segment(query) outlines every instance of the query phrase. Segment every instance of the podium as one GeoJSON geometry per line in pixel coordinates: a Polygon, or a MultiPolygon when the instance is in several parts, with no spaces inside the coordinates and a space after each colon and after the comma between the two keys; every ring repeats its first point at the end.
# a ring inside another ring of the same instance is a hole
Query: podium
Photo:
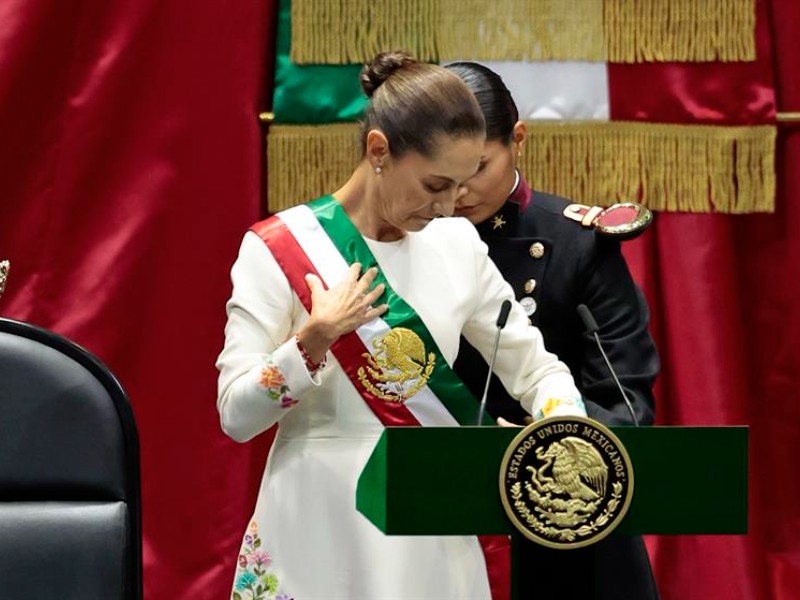
{"type": "MultiPolygon", "coordinates": [[[[524,538],[507,517],[501,502],[498,483],[501,461],[506,449],[521,429],[504,427],[389,427],[382,434],[359,479],[356,496],[357,509],[387,535],[477,535],[500,534],[512,536],[512,548],[524,538]]],[[[747,530],[748,427],[610,427],[626,449],[632,462],[634,477],[634,492],[627,514],[614,532],[625,534],[744,534],[747,530]]],[[[514,561],[512,555],[512,597],[514,589],[514,561]]]]}

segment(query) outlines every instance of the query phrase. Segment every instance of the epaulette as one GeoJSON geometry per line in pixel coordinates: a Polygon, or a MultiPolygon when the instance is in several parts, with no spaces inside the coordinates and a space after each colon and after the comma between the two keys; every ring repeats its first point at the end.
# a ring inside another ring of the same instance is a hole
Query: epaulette
{"type": "Polygon", "coordinates": [[[636,202],[624,202],[615,204],[606,208],[577,204],[571,204],[564,209],[563,214],[566,218],[579,222],[583,227],[594,229],[600,234],[623,240],[632,239],[639,235],[652,223],[653,217],[652,212],[646,207],[636,202]]]}

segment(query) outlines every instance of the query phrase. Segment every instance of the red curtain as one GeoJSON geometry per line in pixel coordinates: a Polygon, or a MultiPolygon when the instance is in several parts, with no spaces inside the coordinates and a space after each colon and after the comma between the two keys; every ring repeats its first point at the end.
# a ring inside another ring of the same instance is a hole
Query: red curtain
{"type": "MultiPolygon", "coordinates": [[[[800,598],[800,477],[792,456],[794,446],[800,444],[800,405],[797,401],[800,381],[800,304],[798,300],[800,268],[794,258],[800,250],[800,126],[780,126],[777,147],[777,209],[775,215],[713,215],[659,214],[650,231],[624,248],[626,256],[637,280],[643,285],[653,311],[653,329],[664,364],[658,387],[657,423],[665,425],[750,425],[750,508],[748,536],[678,536],[647,539],[659,585],[664,600],[699,599],[787,600],[800,598]]],[[[759,30],[768,30],[771,47],[764,48],[760,35],[760,72],[752,71],[755,80],[769,83],[771,70],[776,74],[777,111],[800,111],[800,41],[800,4],[790,0],[773,0],[759,6],[759,30]],[[772,64],[763,58],[771,53],[772,64]]],[[[698,65],[682,72],[683,84],[705,88],[712,99],[714,73],[698,65]]],[[[763,121],[764,99],[743,94],[718,98],[714,104],[731,108],[737,100],[756,112],[755,121],[763,121]]],[[[711,114],[694,116],[711,122],[752,122],[753,114],[727,110],[733,121],[711,114]]],[[[614,66],[609,79],[624,80],[632,69],[614,66]]],[[[666,84],[676,72],[666,67],[658,78],[666,84]]],[[[684,118],[676,111],[673,123],[684,118]]]]}
{"type": "Polygon", "coordinates": [[[236,445],[221,434],[215,409],[216,355],[221,347],[225,303],[230,291],[229,270],[244,230],[261,215],[263,136],[256,117],[270,93],[265,74],[272,64],[274,4],[271,0],[204,1],[156,0],[3,0],[0,4],[0,256],[12,261],[7,293],[0,301],[0,314],[45,326],[70,337],[101,357],[118,376],[131,397],[141,438],[145,581],[147,598],[220,599],[230,590],[238,542],[247,521],[264,459],[263,448],[236,445]]]}
{"type": "MultiPolygon", "coordinates": [[[[7,293],[0,301],[0,315],[31,321],[65,334],[101,357],[121,379],[133,402],[142,443],[146,597],[218,600],[227,596],[237,546],[251,509],[268,439],[238,447],[220,433],[215,407],[215,357],[221,346],[229,271],[242,231],[260,215],[264,141],[255,116],[268,105],[274,36],[275,0],[206,1],[2,0],[0,12],[0,255],[13,261],[7,293]]],[[[652,230],[625,248],[632,268],[649,296],[664,367],[659,383],[658,420],[663,424],[751,425],[751,522],[749,535],[649,539],[664,600],[792,599],[800,596],[800,480],[791,454],[800,442],[800,406],[796,400],[800,366],[800,305],[797,301],[800,247],[800,128],[782,127],[778,141],[778,209],[775,215],[738,216],[659,214],[652,230]]],[[[768,3],[780,111],[800,111],[799,5],[793,0],[772,0],[768,3]]]]}

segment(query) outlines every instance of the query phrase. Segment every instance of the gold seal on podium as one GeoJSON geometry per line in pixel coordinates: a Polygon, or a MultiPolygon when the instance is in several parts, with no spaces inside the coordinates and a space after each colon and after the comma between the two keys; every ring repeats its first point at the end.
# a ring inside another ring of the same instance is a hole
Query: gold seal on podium
{"type": "Polygon", "coordinates": [[[499,481],[501,498],[507,515],[518,530],[529,539],[550,548],[567,549],[588,546],[604,538],[617,526],[627,512],[634,489],[633,470],[629,456],[619,440],[607,427],[591,419],[580,417],[555,417],[538,421],[522,429],[509,446],[502,461],[499,481]]]}

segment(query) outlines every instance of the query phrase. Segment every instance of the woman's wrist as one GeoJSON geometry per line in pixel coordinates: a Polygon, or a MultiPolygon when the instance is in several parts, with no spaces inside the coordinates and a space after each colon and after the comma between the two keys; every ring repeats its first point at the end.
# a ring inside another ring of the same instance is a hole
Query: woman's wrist
{"type": "Polygon", "coordinates": [[[305,360],[309,361],[315,365],[319,365],[323,363],[330,347],[337,338],[332,329],[324,324],[310,320],[295,334],[296,342],[305,360]]]}
{"type": "Polygon", "coordinates": [[[300,353],[307,371],[312,375],[313,375],[323,367],[326,365],[326,359],[325,355],[321,360],[317,361],[313,359],[300,340],[299,336],[296,333],[293,338],[300,353]]]}

